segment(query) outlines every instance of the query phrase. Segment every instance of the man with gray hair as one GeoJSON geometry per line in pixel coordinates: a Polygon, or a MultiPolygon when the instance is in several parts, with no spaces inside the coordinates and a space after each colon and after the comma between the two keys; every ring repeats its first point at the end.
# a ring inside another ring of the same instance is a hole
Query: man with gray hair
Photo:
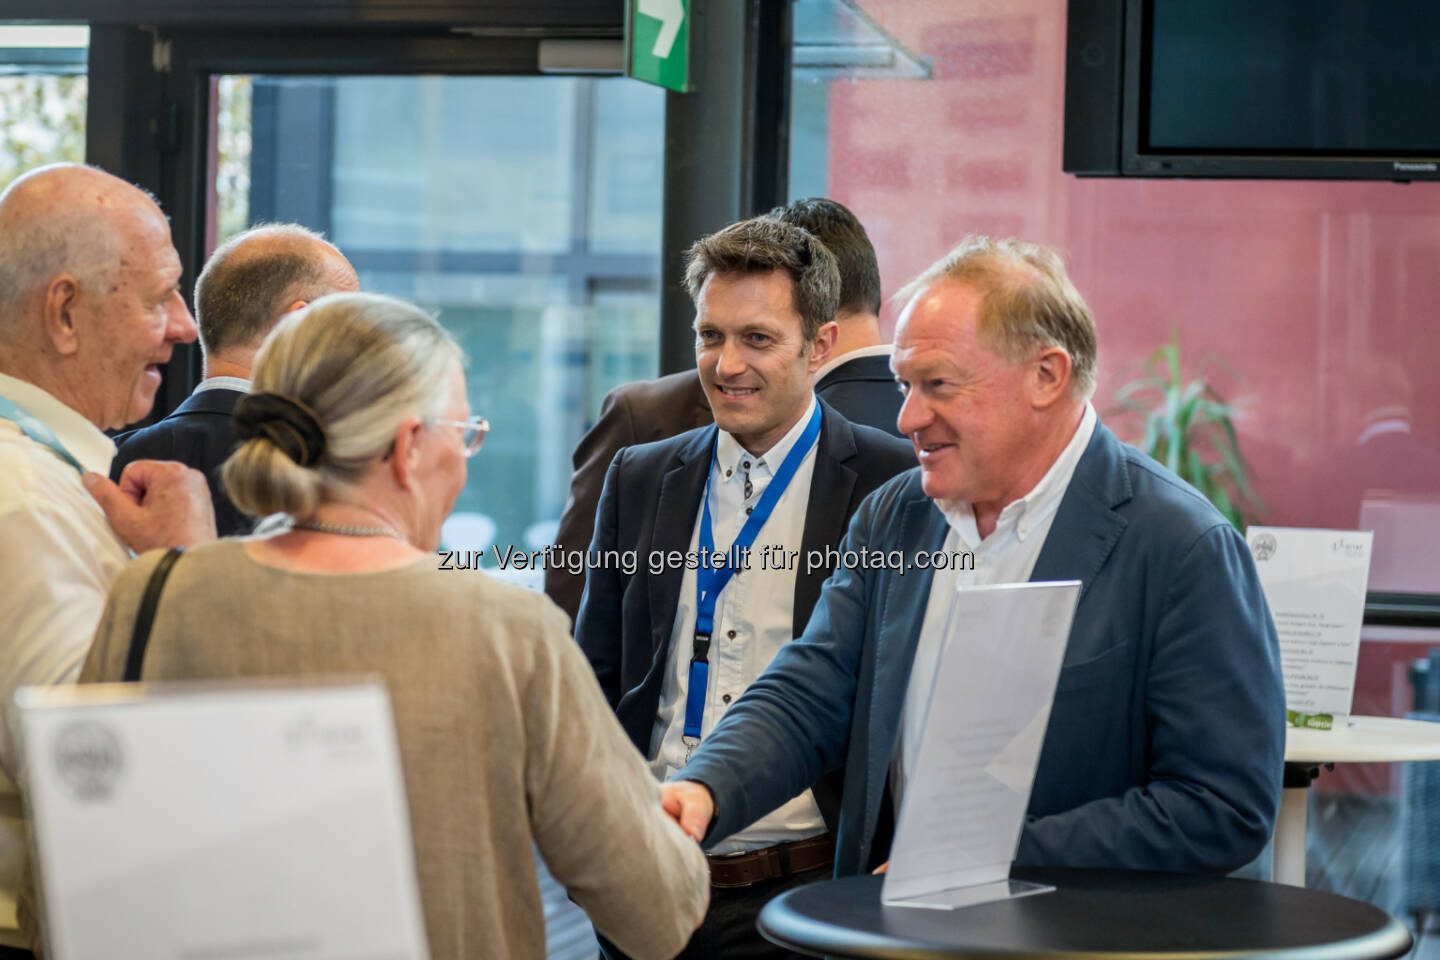
{"type": "Polygon", "coordinates": [[[951,599],[957,586],[1071,579],[1083,581],[1016,858],[1023,865],[1224,873],[1246,863],[1264,848],[1278,808],[1284,744],[1284,702],[1276,634],[1245,540],[1200,493],[1107,430],[1088,401],[1095,384],[1096,336],[1091,316],[1055,253],[1035,244],[971,238],[905,289],[892,366],[905,398],[898,423],[913,443],[921,465],[882,487],[861,506],[848,530],[843,550],[974,553],[969,569],[840,569],[828,584],[803,636],[785,647],[665,789],[665,803],[689,834],[713,844],[799,792],[828,768],[847,763],[834,872],[843,876],[875,868],[888,858],[891,824],[911,774],[951,599]]]}
{"type": "Polygon", "coordinates": [[[117,479],[129,463],[141,459],[180,461],[203,472],[208,481],[220,536],[248,533],[254,523],[234,506],[224,492],[219,468],[237,444],[230,418],[238,400],[250,390],[250,370],[261,343],[281,317],[328,293],[358,290],[357,274],[342,254],[319,234],[296,224],[269,224],[253,227],[227,240],[213,253],[196,282],[195,302],[204,362],[202,384],[168,416],[154,424],[118,438],[112,477],[117,479]]]}
{"type": "MultiPolygon", "coordinates": [[[[179,464],[135,463],[117,485],[107,479],[115,447],[105,434],[147,415],[174,345],[195,340],[196,328],[179,291],[181,267],[165,216],[148,195],[106,172],[78,165],[56,165],[29,172],[0,193],[0,565],[6,573],[0,592],[0,704],[8,705],[20,685],[70,683],[77,675],[102,612],[108,589],[133,551],[203,542],[214,537],[213,515],[203,477],[179,464]]],[[[0,944],[16,944],[13,909],[17,858],[24,847],[24,827],[10,780],[0,775],[0,944]]],[[[0,710],[0,767],[13,776],[16,758],[7,710],[0,710]]]]}

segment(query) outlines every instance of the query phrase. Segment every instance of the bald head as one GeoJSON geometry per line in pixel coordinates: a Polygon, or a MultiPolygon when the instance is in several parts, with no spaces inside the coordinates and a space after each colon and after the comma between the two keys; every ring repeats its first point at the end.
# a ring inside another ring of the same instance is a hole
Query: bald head
{"type": "Polygon", "coordinates": [[[169,360],[174,343],[194,340],[195,328],[179,292],[180,260],[172,244],[168,222],[154,201],[140,189],[98,169],[74,164],[58,164],[34,170],[13,182],[0,198],[0,370],[40,386],[102,428],[116,428],[139,419],[149,411],[160,381],[159,366],[169,360]]]}
{"type": "Polygon", "coordinates": [[[341,253],[319,234],[295,224],[272,224],[255,227],[231,238],[213,253],[196,284],[196,307],[201,339],[208,359],[218,356],[238,357],[252,355],[280,317],[328,293],[358,291],[358,280],[353,268],[341,253]]]}
{"type": "Polygon", "coordinates": [[[59,274],[71,274],[84,290],[98,292],[106,287],[118,262],[123,234],[138,227],[157,226],[169,236],[165,219],[151,198],[135,187],[101,170],[69,163],[38,168],[15,180],[0,197],[0,338],[8,340],[25,333],[14,328],[48,281],[59,274]]]}

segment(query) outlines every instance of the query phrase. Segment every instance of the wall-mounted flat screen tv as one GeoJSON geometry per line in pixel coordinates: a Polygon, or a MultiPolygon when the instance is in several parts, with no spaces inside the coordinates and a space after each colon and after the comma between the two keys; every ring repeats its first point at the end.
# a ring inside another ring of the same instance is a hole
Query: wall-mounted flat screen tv
{"type": "Polygon", "coordinates": [[[1440,179],[1440,0],[1071,0],[1067,50],[1065,170],[1076,174],[1105,176],[1342,178],[1407,180],[1440,179]]]}

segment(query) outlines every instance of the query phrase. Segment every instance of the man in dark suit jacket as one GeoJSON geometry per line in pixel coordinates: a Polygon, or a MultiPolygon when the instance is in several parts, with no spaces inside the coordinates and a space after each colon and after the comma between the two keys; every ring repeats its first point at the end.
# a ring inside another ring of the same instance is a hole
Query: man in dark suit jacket
{"type": "Polygon", "coordinates": [[[903,438],[896,423],[902,401],[889,362],[892,349],[881,335],[878,316],[882,302],[880,276],[875,251],[862,224],[846,206],[826,198],[806,198],[772,210],[769,215],[804,228],[819,239],[836,256],[841,278],[841,293],[837,316],[837,342],[830,358],[816,373],[816,393],[854,423],[869,425],[903,438]]]}
{"type": "Polygon", "coordinates": [[[195,391],[170,414],[155,424],[116,437],[117,455],[112,465],[111,479],[118,482],[125,466],[137,460],[164,460],[181,462],[200,470],[206,478],[215,515],[217,535],[228,536],[247,533],[253,525],[253,520],[240,512],[223,492],[219,468],[235,447],[235,438],[229,422],[235,406],[246,391],[214,385],[195,391]]]}
{"type": "MultiPolygon", "coordinates": [[[[717,424],[619,451],[607,472],[588,558],[591,564],[575,634],[626,731],[659,777],[683,764],[685,755],[784,644],[802,630],[835,559],[825,554],[839,543],[847,521],[867,493],[914,462],[909,446],[881,432],[849,423],[812,393],[813,371],[823,363],[835,339],[834,311],[840,283],[831,254],[810,234],[775,219],[759,218],[732,225],[692,246],[686,280],[697,305],[697,366],[717,424]],[[747,563],[731,552],[733,576],[712,582],[700,566],[707,556],[724,556],[738,545],[751,548],[747,563]]],[[[836,793],[816,786],[813,798],[808,793],[747,832],[725,839],[728,856],[712,859],[712,908],[684,956],[787,956],[759,937],[753,923],[760,906],[781,889],[828,874],[832,846],[823,813],[838,814],[836,793]]]]}
{"type": "Polygon", "coordinates": [[[861,423],[903,438],[897,427],[898,414],[902,401],[890,365],[891,345],[883,343],[870,347],[859,347],[852,351],[839,363],[820,372],[816,384],[816,393],[855,423],[861,423]]]}
{"type": "Polygon", "coordinates": [[[873,868],[888,857],[890,796],[904,792],[952,591],[964,584],[1075,579],[1083,582],[1015,862],[1028,865],[1224,873],[1250,861],[1265,845],[1278,808],[1284,744],[1284,700],[1275,630],[1245,541],[1198,492],[1105,429],[1086,400],[1094,386],[1094,323],[1054,253],[1032,245],[977,237],[923,274],[897,329],[895,368],[906,397],[900,423],[914,439],[921,466],[887,484],[862,506],[846,535],[845,550],[900,550],[907,559],[928,552],[969,550],[979,558],[970,571],[841,569],[828,583],[804,635],[782,650],[666,789],[666,803],[692,836],[724,837],[843,761],[846,772],[835,867],[840,876],[873,868]]]}
{"type": "Polygon", "coordinates": [[[341,253],[318,234],[294,224],[272,224],[245,231],[229,239],[214,252],[198,278],[195,291],[196,313],[204,356],[203,381],[190,396],[160,422],[117,436],[117,453],[111,469],[116,482],[128,463],[143,459],[180,461],[204,473],[209,484],[219,536],[248,533],[254,521],[240,512],[224,493],[220,469],[236,444],[230,417],[239,399],[249,391],[250,371],[255,354],[278,319],[327,293],[358,290],[357,274],[341,253]]]}
{"type": "MultiPolygon", "coordinates": [[[[713,426],[695,429],[666,441],[626,447],[618,453],[608,472],[591,550],[635,549],[643,567],[630,576],[612,566],[592,571],[575,632],[621,721],[641,751],[647,753],[663,676],[655,670],[654,652],[669,639],[683,569],[669,566],[655,574],[644,563],[653,553],[688,552],[699,498],[706,485],[717,429],[713,426]]],[[[850,518],[866,495],[914,464],[913,449],[870,428],[848,422],[821,400],[823,416],[794,592],[793,635],[800,636],[833,566],[808,566],[803,560],[840,543],[850,518]]],[[[761,562],[757,552],[752,558],[752,566],[761,562]]]]}
{"type": "MultiPolygon", "coordinates": [[[[834,201],[819,198],[799,201],[772,211],[769,215],[801,227],[820,240],[835,257],[841,278],[839,305],[836,312],[837,342],[830,359],[816,372],[816,394],[851,422],[872,426],[899,436],[896,420],[901,400],[888,365],[890,347],[882,342],[877,316],[881,301],[879,272],[875,252],[861,224],[848,209],[834,201]]],[[[605,472],[617,452],[625,446],[665,439],[714,421],[697,371],[692,370],[622,385],[609,392],[602,403],[600,417],[573,452],[571,490],[554,539],[567,554],[583,551],[593,533],[595,513],[605,472]]],[[[584,573],[564,566],[551,566],[545,572],[545,592],[575,620],[585,582],[584,573]]]]}

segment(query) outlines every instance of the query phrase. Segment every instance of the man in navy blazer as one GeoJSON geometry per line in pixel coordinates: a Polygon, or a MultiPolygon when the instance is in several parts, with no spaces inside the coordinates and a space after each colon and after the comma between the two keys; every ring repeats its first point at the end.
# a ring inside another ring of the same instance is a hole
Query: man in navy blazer
{"type": "Polygon", "coordinates": [[[328,293],[358,290],[358,279],[347,259],[319,234],[295,224],[268,224],[236,234],[214,252],[195,283],[196,314],[204,357],[202,383],[175,410],[155,424],[117,436],[117,453],[112,465],[112,479],[117,481],[127,464],[142,459],[179,461],[199,470],[207,477],[219,536],[249,533],[254,521],[240,512],[225,494],[219,469],[237,445],[230,419],[237,402],[249,391],[250,371],[255,355],[266,335],[281,317],[328,293]]]}
{"type": "Polygon", "coordinates": [[[879,315],[882,299],[878,260],[864,226],[848,208],[833,199],[816,197],[797,200],[772,210],[768,216],[802,227],[816,237],[835,255],[841,276],[840,302],[836,312],[837,340],[829,358],[815,373],[815,392],[853,423],[868,425],[900,437],[896,421],[902,403],[888,362],[892,349],[881,334],[879,315]]]}
{"type": "MultiPolygon", "coordinates": [[[[597,514],[597,529],[589,552],[633,548],[640,563],[632,574],[611,563],[587,570],[587,583],[575,631],[619,720],[641,752],[648,754],[664,671],[656,653],[668,647],[684,568],[664,563],[657,574],[646,564],[651,555],[689,551],[697,506],[706,485],[716,433],[714,425],[688,431],[668,440],[621,448],[609,469],[597,514]]],[[[813,552],[838,547],[848,522],[867,495],[915,463],[911,449],[880,431],[849,422],[821,399],[822,421],[795,579],[792,627],[795,637],[802,634],[834,564],[812,568],[803,561],[813,552]]]]}
{"type": "Polygon", "coordinates": [[[870,346],[855,348],[817,372],[816,393],[843,412],[851,422],[865,424],[899,437],[897,419],[902,399],[898,393],[889,362],[892,349],[890,344],[881,342],[870,346]]]}
{"type": "Polygon", "coordinates": [[[890,482],[864,503],[850,524],[844,549],[901,550],[908,562],[921,553],[971,551],[974,570],[840,569],[827,583],[805,634],[781,651],[665,790],[666,806],[696,839],[726,835],[843,761],[846,772],[835,865],[837,876],[873,869],[888,858],[890,799],[901,794],[928,686],[951,589],[966,583],[1078,579],[1083,584],[1017,853],[1019,864],[1198,872],[1227,872],[1256,857],[1270,835],[1279,800],[1284,746],[1284,697],[1274,628],[1244,540],[1194,489],[1109,433],[1088,403],[1094,376],[1095,338],[1091,316],[1053,252],[1031,244],[972,237],[915,281],[897,331],[894,367],[906,399],[899,422],[917,449],[921,467],[890,482]]]}
{"type": "MultiPolygon", "coordinates": [[[[828,360],[815,371],[815,393],[852,423],[868,425],[898,436],[896,419],[901,401],[888,365],[890,346],[881,338],[878,315],[881,302],[880,275],[875,253],[862,224],[846,207],[830,199],[810,198],[773,209],[769,216],[803,228],[822,242],[835,258],[840,278],[839,299],[835,314],[836,340],[828,360]]],[[[572,458],[573,472],[570,491],[555,537],[555,544],[565,551],[583,551],[591,539],[602,482],[615,454],[623,447],[665,439],[713,422],[713,413],[696,369],[621,385],[605,395],[598,420],[577,445],[572,458]]],[[[545,571],[545,592],[575,621],[585,580],[584,573],[563,565],[552,565],[545,571]]]]}
{"type": "MultiPolygon", "coordinates": [[[[674,771],[777,653],[804,629],[851,515],[868,493],[915,463],[910,446],[880,431],[850,423],[813,394],[813,375],[834,345],[839,281],[834,256],[811,233],[777,219],[762,217],[736,223],[695,243],[687,254],[687,286],[695,301],[696,365],[716,422],[669,439],[620,449],[608,470],[601,493],[575,634],[621,724],[660,780],[674,771]],[[718,551],[734,573],[711,577],[704,551],[718,551]]],[[[828,875],[835,845],[829,825],[839,818],[839,777],[822,784],[807,783],[722,841],[711,857],[711,910],[681,957],[779,958],[791,956],[757,935],[754,918],[776,892],[828,875]]]]}

